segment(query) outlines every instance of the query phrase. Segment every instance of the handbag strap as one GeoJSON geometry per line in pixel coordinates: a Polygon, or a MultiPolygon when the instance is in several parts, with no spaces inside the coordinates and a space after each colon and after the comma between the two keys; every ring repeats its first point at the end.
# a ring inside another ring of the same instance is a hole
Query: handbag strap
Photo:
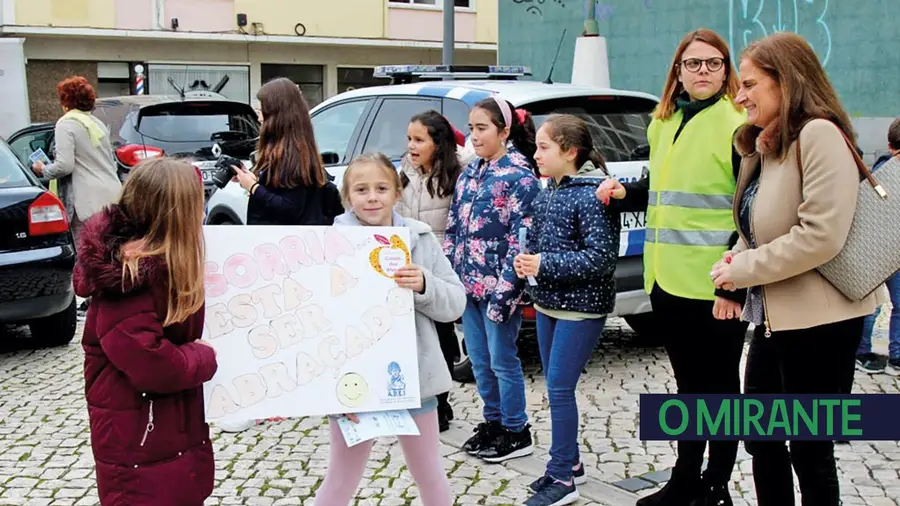
{"type": "MultiPolygon", "coordinates": [[[[845,133],[838,126],[838,129],[845,141],[848,148],[851,152],[860,175],[867,180],[870,185],[882,199],[887,200],[887,193],[874,177],[869,168],[867,167],[857,151],[854,145],[845,133]]],[[[801,150],[800,134],[796,140],[797,147],[796,150],[796,156],[797,166],[801,173],[803,168],[801,150]]],[[[805,127],[805,123],[800,130],[805,127]]]]}

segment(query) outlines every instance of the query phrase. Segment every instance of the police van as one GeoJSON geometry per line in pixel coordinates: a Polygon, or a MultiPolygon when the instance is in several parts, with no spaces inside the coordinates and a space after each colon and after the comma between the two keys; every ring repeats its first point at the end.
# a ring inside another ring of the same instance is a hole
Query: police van
{"type": "MultiPolygon", "coordinates": [[[[659,98],[643,92],[581,86],[520,79],[532,75],[528,67],[510,66],[393,65],[375,68],[375,76],[392,79],[388,85],[357,89],[339,94],[321,103],[311,110],[312,123],[317,143],[327,171],[334,176],[338,188],[349,161],[360,153],[378,151],[390,157],[398,166],[407,146],[406,131],[410,117],[429,109],[438,110],[460,131],[468,135],[468,114],[475,103],[494,94],[531,113],[538,129],[551,113],[565,113],[577,115],[587,121],[591,128],[595,143],[606,157],[610,173],[622,181],[635,181],[648,172],[649,158],[646,131],[659,98]]],[[[622,213],[622,233],[616,277],[618,295],[614,316],[621,316],[639,334],[651,331],[649,298],[643,289],[642,258],[645,227],[645,213],[622,213]]],[[[207,224],[230,225],[246,223],[247,195],[236,183],[229,183],[225,188],[214,193],[209,201],[207,224]]],[[[462,356],[454,376],[460,380],[472,377],[462,344],[462,356]]],[[[526,325],[534,320],[533,308],[528,307],[525,312],[526,325]]]]}

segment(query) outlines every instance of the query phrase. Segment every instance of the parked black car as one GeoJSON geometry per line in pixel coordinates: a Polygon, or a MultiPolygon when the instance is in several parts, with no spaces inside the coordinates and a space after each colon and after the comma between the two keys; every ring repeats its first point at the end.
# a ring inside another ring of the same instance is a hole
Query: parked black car
{"type": "MultiPolygon", "coordinates": [[[[145,158],[168,156],[190,158],[203,176],[207,200],[215,188],[212,179],[216,159],[221,153],[237,158],[248,164],[251,152],[255,149],[260,127],[256,112],[249,104],[227,99],[215,93],[204,92],[181,95],[135,95],[97,99],[93,114],[109,128],[117,162],[120,179],[124,181],[131,168],[145,158]]],[[[39,148],[53,158],[54,144],[54,123],[39,123],[18,131],[9,137],[9,143],[19,160],[26,166],[30,165],[29,156],[39,148]]]]}
{"type": "Polygon", "coordinates": [[[40,345],[51,346],[67,344],[74,338],[77,321],[75,296],[72,285],[72,274],[76,259],[73,241],[66,212],[60,200],[44,186],[24,164],[16,157],[8,144],[0,138],[0,324],[29,324],[33,339],[40,345]]]}

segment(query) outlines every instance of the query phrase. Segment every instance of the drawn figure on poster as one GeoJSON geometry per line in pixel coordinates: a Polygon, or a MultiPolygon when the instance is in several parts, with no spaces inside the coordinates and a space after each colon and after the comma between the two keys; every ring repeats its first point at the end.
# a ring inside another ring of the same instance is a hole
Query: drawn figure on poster
{"type": "Polygon", "coordinates": [[[392,235],[390,239],[376,233],[375,238],[380,245],[371,251],[369,257],[370,265],[380,274],[385,277],[392,278],[395,272],[401,267],[407,265],[411,262],[411,255],[408,247],[403,240],[403,239],[396,235],[392,235]]]}
{"type": "Polygon", "coordinates": [[[390,377],[388,387],[388,397],[404,397],[406,394],[406,384],[400,366],[397,362],[391,362],[388,366],[388,372],[390,377]]]}
{"type": "Polygon", "coordinates": [[[356,373],[347,373],[341,377],[337,384],[336,391],[337,397],[340,403],[346,407],[353,408],[360,406],[366,399],[369,392],[369,388],[365,379],[360,375],[356,373]]]}

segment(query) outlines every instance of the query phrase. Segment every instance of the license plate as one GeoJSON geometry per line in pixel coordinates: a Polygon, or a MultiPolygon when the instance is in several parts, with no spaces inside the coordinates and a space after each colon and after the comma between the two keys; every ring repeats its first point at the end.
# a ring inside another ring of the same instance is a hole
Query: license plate
{"type": "Polygon", "coordinates": [[[646,228],[646,214],[643,212],[625,212],[620,214],[621,218],[621,229],[626,230],[646,228]]]}
{"type": "Polygon", "coordinates": [[[202,179],[204,183],[212,182],[212,178],[215,172],[215,161],[204,161],[200,162],[195,162],[193,165],[200,171],[202,179]]]}

